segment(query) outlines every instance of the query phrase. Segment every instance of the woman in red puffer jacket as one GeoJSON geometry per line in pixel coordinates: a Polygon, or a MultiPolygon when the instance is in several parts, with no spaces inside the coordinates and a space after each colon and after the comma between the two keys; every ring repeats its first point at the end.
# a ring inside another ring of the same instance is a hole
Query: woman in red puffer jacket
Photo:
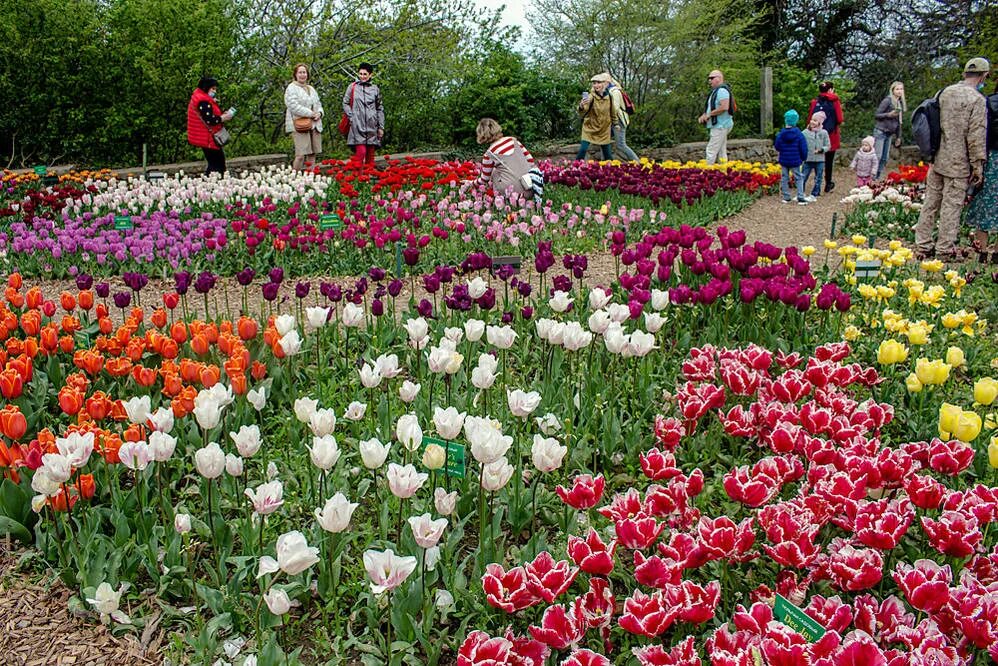
{"type": "Polygon", "coordinates": [[[215,139],[215,135],[223,128],[223,124],[231,119],[233,114],[232,109],[223,113],[215,99],[217,92],[217,81],[210,77],[202,77],[191,96],[187,112],[187,129],[188,141],[191,145],[202,148],[207,162],[206,175],[213,172],[221,174],[225,172],[225,157],[222,148],[215,139]]]}
{"type": "Polygon", "coordinates": [[[808,116],[808,124],[816,111],[823,111],[826,116],[822,127],[829,133],[830,149],[825,152],[825,193],[831,192],[834,188],[833,172],[835,153],[840,147],[840,128],[844,121],[841,103],[834,90],[834,83],[826,80],[819,85],[819,95],[811,101],[808,116]]]}

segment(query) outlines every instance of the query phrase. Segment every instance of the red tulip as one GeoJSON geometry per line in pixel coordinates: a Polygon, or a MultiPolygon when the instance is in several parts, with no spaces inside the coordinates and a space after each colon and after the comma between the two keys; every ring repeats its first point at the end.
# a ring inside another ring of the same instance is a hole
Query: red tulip
{"type": "Polygon", "coordinates": [[[674,418],[666,418],[661,415],[656,415],[654,430],[656,438],[664,449],[670,451],[675,451],[682,437],[686,435],[685,429],[680,421],[674,418]]]}
{"type": "Polygon", "coordinates": [[[955,476],[968,468],[973,461],[975,452],[972,447],[956,439],[945,442],[935,437],[929,444],[929,466],[937,472],[950,476],[955,476]]]}
{"type": "Polygon", "coordinates": [[[623,613],[618,622],[621,627],[631,633],[648,637],[654,637],[662,633],[670,627],[679,615],[679,608],[665,604],[660,591],[648,596],[639,590],[635,590],[631,597],[627,598],[624,603],[623,613]]]}
{"type": "Polygon", "coordinates": [[[961,558],[971,555],[982,541],[983,535],[979,529],[978,522],[973,516],[956,511],[944,511],[938,520],[923,516],[921,523],[933,548],[945,555],[961,558]]]}
{"type": "Polygon", "coordinates": [[[639,584],[658,589],[663,589],[671,585],[679,585],[684,567],[682,561],[668,557],[664,558],[654,555],[646,558],[640,551],[634,551],[634,577],[639,584]]]}
{"type": "Polygon", "coordinates": [[[567,658],[561,662],[560,666],[610,666],[611,663],[607,657],[588,649],[580,649],[575,651],[567,658]]]}
{"type": "Polygon", "coordinates": [[[911,606],[921,611],[932,612],[937,611],[949,601],[949,586],[952,581],[952,573],[949,565],[941,566],[931,560],[925,559],[916,560],[913,566],[899,562],[892,576],[911,606]]]}
{"type": "Polygon", "coordinates": [[[633,648],[632,653],[638,660],[640,666],[701,666],[702,662],[697,654],[695,646],[695,639],[692,635],[688,637],[667,651],[663,646],[655,645],[639,648],[633,648]]]}
{"type": "Polygon", "coordinates": [[[806,614],[828,630],[843,633],[852,624],[853,616],[851,607],[840,599],[837,595],[826,599],[820,595],[813,595],[809,604],[805,610],[806,614]]]}
{"type": "Polygon", "coordinates": [[[526,564],[524,568],[526,575],[526,584],[534,595],[549,603],[562,594],[572,583],[580,570],[576,567],[571,567],[567,560],[555,561],[549,552],[543,551],[531,562],[526,564]]]}
{"type": "Polygon", "coordinates": [[[749,437],[756,433],[757,427],[755,419],[755,415],[751,410],[747,410],[741,405],[735,405],[726,413],[721,413],[720,417],[725,433],[732,436],[749,437]]]}
{"type": "Polygon", "coordinates": [[[681,595],[682,603],[679,617],[681,621],[693,624],[700,624],[709,620],[714,617],[715,610],[720,598],[720,585],[718,581],[713,581],[705,586],[701,586],[689,581],[683,581],[681,588],[681,595]]]}
{"type": "Polygon", "coordinates": [[[775,398],[782,402],[790,404],[796,403],[807,397],[812,392],[812,385],[804,379],[802,372],[795,370],[791,370],[786,372],[773,382],[770,388],[775,398]]]}
{"type": "Polygon", "coordinates": [[[697,529],[697,533],[699,537],[699,547],[704,550],[709,560],[741,558],[751,548],[755,541],[755,534],[753,530],[753,518],[747,518],[737,525],[727,515],[712,519],[705,517],[700,519],[697,529]]]}
{"type": "Polygon", "coordinates": [[[904,480],[904,487],[905,491],[915,506],[922,509],[938,509],[946,493],[946,488],[941,483],[930,477],[916,474],[910,476],[904,480]]]}
{"type": "Polygon", "coordinates": [[[611,623],[615,608],[615,598],[607,580],[599,577],[591,577],[589,582],[590,590],[580,597],[582,601],[581,610],[589,628],[607,628],[611,623]]]}
{"type": "Polygon", "coordinates": [[[573,535],[568,537],[567,551],[569,556],[582,570],[589,574],[605,576],[612,572],[614,565],[613,557],[617,542],[613,540],[608,544],[603,541],[595,529],[590,529],[585,539],[573,535]]]}
{"type": "Polygon", "coordinates": [[[602,497],[605,486],[605,478],[601,475],[594,477],[589,474],[581,474],[574,477],[570,491],[559,485],[556,489],[556,492],[563,502],[578,510],[587,510],[597,505],[602,497]]]}
{"type": "Polygon", "coordinates": [[[581,599],[577,598],[567,611],[563,605],[553,605],[546,608],[542,617],[541,626],[531,625],[528,630],[535,639],[556,650],[562,650],[575,645],[584,637],[588,627],[581,609],[581,599]]]}
{"type": "Polygon", "coordinates": [[[829,562],[830,573],[833,581],[838,588],[847,591],[856,591],[870,588],[881,580],[883,573],[884,560],[879,551],[872,549],[860,549],[848,544],[835,548],[836,542],[842,540],[834,540],[828,549],[832,552],[829,562]]]}
{"type": "Polygon", "coordinates": [[[750,474],[748,466],[741,466],[724,475],[723,480],[723,487],[730,498],[751,507],[758,507],[770,501],[780,490],[779,482],[767,476],[754,477],[750,474]]]}
{"type": "Polygon", "coordinates": [[[615,522],[615,531],[620,544],[627,548],[635,550],[642,550],[647,548],[654,542],[665,527],[666,523],[660,523],[653,517],[642,513],[630,518],[615,522]]]}
{"type": "Polygon", "coordinates": [[[492,563],[487,565],[486,572],[483,576],[482,583],[487,602],[495,607],[510,613],[534,606],[542,601],[530,588],[527,582],[527,575],[524,567],[515,567],[505,572],[500,565],[492,563]]]}
{"type": "Polygon", "coordinates": [[[653,481],[665,480],[681,474],[682,472],[676,466],[676,460],[674,455],[668,451],[661,451],[657,448],[652,448],[647,453],[639,454],[639,458],[642,471],[646,477],[653,481]]]}
{"type": "Polygon", "coordinates": [[[864,502],[859,505],[854,523],[856,537],[864,545],[884,550],[891,550],[897,546],[901,538],[907,531],[915,516],[915,511],[908,499],[903,497],[899,500],[882,500],[875,502],[864,502]]]}

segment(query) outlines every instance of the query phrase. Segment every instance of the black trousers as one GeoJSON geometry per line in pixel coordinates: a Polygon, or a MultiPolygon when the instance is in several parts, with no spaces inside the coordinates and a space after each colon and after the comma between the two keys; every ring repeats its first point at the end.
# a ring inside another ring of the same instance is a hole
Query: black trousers
{"type": "Polygon", "coordinates": [[[826,151],[825,156],[825,166],[824,173],[826,189],[833,183],[833,175],[832,173],[834,164],[834,160],[836,151],[826,151]]]}
{"type": "Polygon", "coordinates": [[[224,174],[226,168],[224,151],[220,149],[213,149],[203,148],[203,150],[207,164],[206,174],[216,172],[220,174],[224,174]]]}

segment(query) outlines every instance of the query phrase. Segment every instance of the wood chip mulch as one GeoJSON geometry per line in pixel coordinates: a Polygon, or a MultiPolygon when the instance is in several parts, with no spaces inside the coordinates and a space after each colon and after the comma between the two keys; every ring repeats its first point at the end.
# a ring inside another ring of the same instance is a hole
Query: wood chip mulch
{"type": "Polygon", "coordinates": [[[107,626],[102,626],[94,613],[79,618],[70,613],[67,603],[74,593],[49,572],[43,575],[22,573],[17,570],[17,552],[6,551],[0,544],[0,662],[5,666],[59,666],[71,664],[81,666],[143,666],[163,663],[157,652],[161,635],[150,643],[151,636],[126,635],[121,637],[112,636],[107,626]]]}

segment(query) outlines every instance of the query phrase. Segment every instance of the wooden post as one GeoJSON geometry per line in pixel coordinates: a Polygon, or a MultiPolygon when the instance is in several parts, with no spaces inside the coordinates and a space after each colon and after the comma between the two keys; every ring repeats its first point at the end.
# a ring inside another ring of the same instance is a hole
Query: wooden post
{"type": "Polygon", "coordinates": [[[763,136],[768,137],[772,134],[773,128],[773,75],[771,66],[762,67],[760,93],[760,131],[763,136]]]}

